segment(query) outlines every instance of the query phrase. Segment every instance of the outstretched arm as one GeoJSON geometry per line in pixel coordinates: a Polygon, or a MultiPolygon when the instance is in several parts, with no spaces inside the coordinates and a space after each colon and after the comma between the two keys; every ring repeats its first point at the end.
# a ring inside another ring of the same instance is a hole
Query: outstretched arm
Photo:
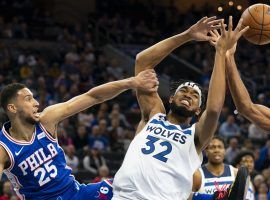
{"type": "Polygon", "coordinates": [[[251,99],[249,94],[238,72],[234,56],[236,48],[236,44],[235,47],[227,52],[226,55],[226,73],[229,85],[229,88],[231,92],[233,100],[237,109],[239,113],[251,121],[256,125],[261,128],[267,131],[270,131],[270,109],[262,105],[254,104],[251,99]]]}
{"type": "MultiPolygon", "coordinates": [[[[187,30],[182,33],[166,39],[156,44],[141,52],[136,56],[135,73],[136,74],[146,69],[152,69],[158,64],[175,49],[187,42],[191,40],[203,41],[207,41],[212,38],[206,35],[209,31],[220,27],[218,25],[222,20],[215,20],[215,17],[211,17],[209,18],[205,17],[200,20],[194,25],[187,30]]],[[[151,118],[155,114],[159,112],[165,113],[165,109],[161,100],[157,93],[146,93],[142,91],[137,91],[137,96],[140,107],[142,114],[142,122],[140,123],[140,127],[143,127],[143,124],[151,118]]]]}
{"type": "Polygon", "coordinates": [[[216,48],[215,61],[213,70],[209,86],[208,98],[207,99],[206,109],[199,121],[196,125],[196,136],[199,140],[199,144],[197,144],[197,151],[200,152],[206,147],[213,136],[216,130],[217,125],[219,116],[224,103],[226,86],[225,69],[225,59],[226,51],[234,46],[234,45],[240,37],[248,28],[241,30],[242,18],[239,22],[235,30],[232,30],[232,17],[230,16],[229,20],[229,24],[228,31],[225,30],[225,26],[222,21],[221,36],[215,45],[216,48]]]}
{"type": "Polygon", "coordinates": [[[77,96],[66,102],[50,106],[43,111],[40,116],[40,121],[49,132],[55,136],[56,128],[57,124],[64,119],[70,116],[80,112],[94,105],[105,101],[111,99],[121,93],[131,88],[136,89],[141,89],[147,92],[152,92],[156,91],[156,86],[158,83],[156,76],[153,70],[147,70],[140,73],[135,77],[130,78],[118,81],[110,82],[93,88],[87,92],[81,95],[77,96]]]}

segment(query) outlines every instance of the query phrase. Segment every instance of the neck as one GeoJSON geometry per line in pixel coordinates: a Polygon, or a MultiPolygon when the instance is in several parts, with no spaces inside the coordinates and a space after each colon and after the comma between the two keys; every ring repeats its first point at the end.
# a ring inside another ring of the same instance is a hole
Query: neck
{"type": "Polygon", "coordinates": [[[171,110],[167,116],[168,121],[171,123],[176,124],[180,124],[188,126],[190,125],[191,119],[190,117],[185,117],[177,116],[179,115],[172,113],[171,110]]]}
{"type": "Polygon", "coordinates": [[[219,176],[223,174],[224,172],[224,163],[217,164],[209,163],[209,161],[206,165],[206,167],[210,172],[216,176],[219,176]]]}
{"type": "Polygon", "coordinates": [[[26,123],[21,122],[23,121],[18,120],[15,120],[11,121],[11,128],[9,130],[10,134],[14,139],[19,140],[25,141],[29,142],[32,138],[33,133],[35,129],[35,125],[24,122],[26,123]]]}

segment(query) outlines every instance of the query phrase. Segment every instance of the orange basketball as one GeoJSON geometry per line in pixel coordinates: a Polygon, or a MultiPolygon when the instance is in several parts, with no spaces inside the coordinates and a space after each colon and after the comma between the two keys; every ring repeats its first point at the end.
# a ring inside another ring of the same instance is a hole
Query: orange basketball
{"type": "Polygon", "coordinates": [[[249,27],[248,31],[244,34],[244,37],[250,42],[254,44],[261,45],[267,44],[270,43],[270,6],[265,4],[254,4],[246,9],[243,13],[242,15],[243,21],[243,25],[245,26],[249,26],[249,27]]]}

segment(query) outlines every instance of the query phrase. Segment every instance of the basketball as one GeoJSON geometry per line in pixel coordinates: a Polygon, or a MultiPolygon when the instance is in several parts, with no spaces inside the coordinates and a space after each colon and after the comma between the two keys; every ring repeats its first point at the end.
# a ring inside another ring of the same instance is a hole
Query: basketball
{"type": "Polygon", "coordinates": [[[249,26],[249,28],[245,34],[244,35],[245,38],[250,42],[254,44],[261,45],[268,44],[270,41],[270,6],[265,4],[254,4],[246,9],[243,13],[242,15],[243,21],[243,25],[245,26],[249,26]]]}

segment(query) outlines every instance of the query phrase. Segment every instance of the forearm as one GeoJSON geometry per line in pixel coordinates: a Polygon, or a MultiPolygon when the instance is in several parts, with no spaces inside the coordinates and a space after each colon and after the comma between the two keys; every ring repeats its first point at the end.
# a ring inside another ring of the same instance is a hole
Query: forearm
{"type": "Polygon", "coordinates": [[[129,89],[134,88],[135,88],[135,84],[134,77],[129,78],[118,81],[115,81],[104,84],[91,89],[87,93],[91,98],[95,98],[97,102],[95,103],[100,103],[107,100],[111,99],[123,92],[129,89]]]}
{"type": "Polygon", "coordinates": [[[236,66],[235,60],[233,55],[227,55],[226,58],[226,75],[233,100],[239,112],[244,112],[249,110],[251,106],[252,102],[248,92],[243,82],[242,81],[236,66]]]}
{"type": "Polygon", "coordinates": [[[226,87],[225,67],[225,51],[223,50],[217,50],[216,53],[215,58],[215,62],[210,82],[209,87],[207,102],[206,108],[206,112],[210,112],[215,113],[218,115],[220,113],[224,103],[226,87]]]}
{"type": "Polygon", "coordinates": [[[191,37],[188,31],[186,31],[182,33],[171,37],[164,40],[154,45],[139,53],[136,57],[136,62],[135,73],[137,74],[142,71],[146,69],[151,69],[155,67],[158,64],[168,55],[175,49],[185,43],[191,40],[191,37]]]}

